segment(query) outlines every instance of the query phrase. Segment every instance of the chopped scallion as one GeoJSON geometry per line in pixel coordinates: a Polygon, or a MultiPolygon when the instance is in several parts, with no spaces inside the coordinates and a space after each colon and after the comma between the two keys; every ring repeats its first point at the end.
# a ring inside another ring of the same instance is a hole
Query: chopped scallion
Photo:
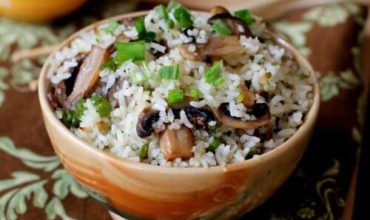
{"type": "Polygon", "coordinates": [[[239,10],[234,12],[234,16],[238,18],[244,22],[246,23],[244,24],[251,25],[254,21],[254,19],[250,11],[246,9],[242,10],[239,10]]]}
{"type": "Polygon", "coordinates": [[[198,89],[194,89],[194,88],[190,90],[189,96],[193,98],[200,98],[201,97],[201,93],[198,89]]]}
{"type": "Polygon", "coordinates": [[[299,78],[300,80],[304,80],[308,78],[308,76],[304,73],[303,72],[299,74],[299,78]]]}
{"type": "Polygon", "coordinates": [[[120,24],[116,21],[111,21],[111,22],[107,24],[103,29],[102,27],[102,31],[104,31],[106,33],[112,33],[118,28],[120,24]]]}
{"type": "Polygon", "coordinates": [[[150,145],[146,144],[144,145],[140,148],[139,155],[140,159],[143,160],[148,158],[148,154],[149,146],[150,145]]]}
{"type": "Polygon", "coordinates": [[[193,26],[193,21],[192,21],[190,12],[182,5],[176,2],[172,1],[168,4],[167,9],[167,11],[171,13],[173,13],[173,15],[176,21],[179,25],[180,27],[184,28],[188,28],[193,26]]]}
{"type": "Polygon", "coordinates": [[[168,103],[170,104],[179,103],[177,102],[182,102],[184,99],[184,91],[180,89],[173,89],[168,92],[168,103]]]}
{"type": "Polygon", "coordinates": [[[107,69],[113,72],[115,72],[117,70],[117,66],[112,58],[110,58],[106,63],[102,64],[100,68],[103,69],[107,69]]]}
{"type": "Polygon", "coordinates": [[[86,101],[84,99],[80,99],[76,102],[75,109],[75,115],[78,120],[80,120],[83,114],[86,109],[85,105],[86,101]]]}
{"type": "Polygon", "coordinates": [[[206,72],[205,75],[205,81],[210,84],[217,86],[223,83],[224,82],[224,78],[221,74],[222,66],[223,65],[222,60],[221,60],[214,63],[213,64],[206,72]]]}
{"type": "Polygon", "coordinates": [[[138,34],[138,38],[147,42],[150,42],[154,40],[156,36],[157,35],[153,32],[147,32],[146,28],[145,27],[144,17],[140,17],[136,19],[135,23],[135,27],[138,34]]]}
{"type": "Polygon", "coordinates": [[[112,110],[112,109],[108,100],[104,97],[99,95],[96,95],[91,97],[91,101],[100,117],[108,117],[110,114],[112,110]]]}
{"type": "Polygon", "coordinates": [[[219,147],[222,142],[220,138],[217,138],[215,137],[211,144],[208,146],[207,150],[210,151],[215,152],[218,147],[219,147]]]}
{"type": "Polygon", "coordinates": [[[78,127],[80,122],[80,121],[76,116],[76,112],[73,110],[66,110],[62,112],[62,122],[68,127],[78,127]]]}
{"type": "Polygon", "coordinates": [[[161,16],[165,21],[169,29],[173,28],[173,22],[169,17],[168,11],[167,8],[162,5],[158,5],[160,6],[156,6],[155,9],[161,16]]]}
{"type": "Polygon", "coordinates": [[[130,59],[134,61],[145,60],[145,53],[146,51],[145,46],[145,42],[143,41],[136,41],[134,42],[125,42],[127,43],[117,42],[116,45],[116,50],[117,52],[115,58],[114,56],[114,61],[116,65],[120,65],[121,64],[125,61],[130,60],[130,59]]]}
{"type": "Polygon", "coordinates": [[[159,78],[162,79],[169,79],[167,80],[174,79],[172,80],[178,79],[180,71],[178,65],[174,66],[162,66],[159,70],[159,78]]]}
{"type": "Polygon", "coordinates": [[[232,33],[232,31],[228,25],[224,23],[221,19],[218,19],[213,23],[212,28],[216,33],[222,36],[229,35],[233,34],[232,33]]]}

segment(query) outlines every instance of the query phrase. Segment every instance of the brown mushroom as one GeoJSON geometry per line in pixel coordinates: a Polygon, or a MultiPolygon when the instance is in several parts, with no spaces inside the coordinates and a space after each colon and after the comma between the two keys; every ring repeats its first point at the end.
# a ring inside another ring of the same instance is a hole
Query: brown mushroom
{"type": "Polygon", "coordinates": [[[205,46],[201,47],[198,48],[198,53],[205,61],[207,57],[209,57],[213,60],[222,59],[227,63],[232,66],[238,65],[239,63],[240,58],[239,58],[245,51],[244,47],[240,44],[238,36],[234,35],[232,36],[214,36],[209,38],[207,43],[205,46]]]}
{"type": "Polygon", "coordinates": [[[211,8],[210,13],[212,16],[219,14],[228,13],[229,15],[229,11],[225,8],[221,6],[213,6],[215,7],[211,8]]]}
{"type": "Polygon", "coordinates": [[[68,96],[67,100],[68,106],[72,106],[78,99],[86,97],[91,94],[98,82],[99,78],[99,71],[100,67],[107,59],[109,55],[107,50],[93,44],[91,51],[82,64],[73,87],[72,93],[68,96]]]}
{"type": "Polygon", "coordinates": [[[173,160],[179,157],[183,159],[188,159],[193,156],[192,149],[194,145],[194,137],[192,131],[188,128],[183,126],[178,129],[177,130],[168,128],[160,134],[159,140],[159,144],[162,151],[165,159],[169,161],[173,160]]]}
{"type": "Polygon", "coordinates": [[[208,127],[208,123],[216,120],[212,110],[209,106],[205,106],[200,108],[195,107],[189,104],[191,100],[192,99],[188,99],[181,103],[177,103],[170,106],[176,118],[180,118],[180,111],[183,110],[189,120],[195,127],[205,129],[208,127]]]}
{"type": "Polygon", "coordinates": [[[270,121],[271,116],[269,108],[267,104],[263,103],[256,103],[252,108],[252,110],[247,113],[253,115],[258,119],[244,121],[239,118],[231,116],[228,107],[229,103],[222,103],[218,108],[216,112],[216,115],[219,120],[220,121],[227,126],[234,128],[244,129],[257,128],[265,125],[269,123],[270,121]]]}
{"type": "Polygon", "coordinates": [[[149,137],[152,133],[154,131],[153,124],[157,122],[158,121],[160,116],[158,110],[154,110],[149,107],[147,107],[139,115],[136,127],[137,135],[142,138],[149,137]]]}
{"type": "Polygon", "coordinates": [[[249,90],[247,86],[245,85],[244,84],[241,88],[242,102],[243,103],[245,107],[250,108],[255,104],[255,93],[249,90]]]}
{"type": "Polygon", "coordinates": [[[201,59],[201,58],[197,52],[196,51],[194,52],[190,52],[189,49],[189,45],[183,44],[179,46],[179,51],[182,56],[186,59],[193,61],[200,61],[201,59]]]}

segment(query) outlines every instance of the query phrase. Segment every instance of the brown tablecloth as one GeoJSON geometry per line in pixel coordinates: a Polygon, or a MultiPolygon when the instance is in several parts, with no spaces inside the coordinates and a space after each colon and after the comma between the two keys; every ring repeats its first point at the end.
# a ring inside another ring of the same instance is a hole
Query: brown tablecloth
{"type": "MultiPolygon", "coordinates": [[[[360,35],[366,16],[366,10],[357,5],[349,3],[322,6],[296,11],[270,23],[271,27],[291,41],[301,52],[307,56],[320,77],[322,103],[318,121],[309,147],[299,167],[287,182],[270,200],[253,212],[245,216],[245,219],[339,219],[343,211],[361,137],[359,130],[363,117],[363,99],[361,99],[363,76],[360,66],[361,39],[360,35]]],[[[87,195],[68,173],[62,167],[53,152],[42,121],[35,85],[38,74],[45,57],[12,63],[9,57],[16,51],[36,47],[56,44],[79,28],[99,19],[110,16],[148,7],[131,1],[97,1],[91,1],[76,13],[50,24],[35,25],[16,22],[0,18],[0,220],[17,219],[84,219],[88,220],[101,219],[110,219],[106,209],[87,195]]]]}

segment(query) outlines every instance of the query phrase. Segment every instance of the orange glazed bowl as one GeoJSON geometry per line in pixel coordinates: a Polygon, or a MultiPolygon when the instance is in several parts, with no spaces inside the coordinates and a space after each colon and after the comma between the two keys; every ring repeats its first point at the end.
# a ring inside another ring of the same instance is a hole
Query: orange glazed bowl
{"type": "MultiPolygon", "coordinates": [[[[257,157],[240,162],[207,168],[181,168],[156,166],[123,159],[98,149],[74,135],[56,116],[47,98],[47,94],[51,88],[50,81],[47,77],[47,73],[50,66],[49,61],[54,54],[53,52],[43,67],[40,75],[38,92],[43,116],[47,131],[54,149],[64,166],[91,195],[107,205],[114,212],[118,215],[131,219],[231,219],[242,215],[257,207],[269,198],[286,180],[295,168],[303,155],[312,133],[319,109],[319,89],[317,81],[313,85],[313,100],[311,108],[306,114],[304,121],[295,134],[278,147],[257,157]]],[[[314,71],[306,59],[302,56],[289,43],[271,33],[270,35],[278,44],[291,52],[301,67],[307,71],[311,76],[315,77],[314,71]]],[[[60,49],[69,44],[77,36],[113,19],[132,18],[145,15],[145,12],[127,14],[93,24],[78,32],[61,44],[60,49]]]]}
{"type": "Polygon", "coordinates": [[[49,1],[41,0],[5,0],[0,3],[0,16],[8,17],[9,18],[22,21],[35,22],[48,21],[55,18],[65,15],[75,10],[87,1],[85,0],[47,0],[49,1]]]}

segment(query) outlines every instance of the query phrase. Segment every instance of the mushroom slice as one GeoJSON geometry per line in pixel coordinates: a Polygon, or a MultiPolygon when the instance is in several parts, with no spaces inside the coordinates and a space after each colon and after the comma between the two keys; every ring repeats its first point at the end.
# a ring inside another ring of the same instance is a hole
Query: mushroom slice
{"type": "Polygon", "coordinates": [[[249,108],[253,107],[253,106],[255,103],[255,93],[254,93],[248,89],[246,85],[243,85],[241,89],[241,94],[243,98],[242,103],[243,103],[245,107],[249,108]]]}
{"type": "Polygon", "coordinates": [[[192,131],[188,128],[184,126],[177,130],[168,128],[160,134],[159,140],[159,144],[162,151],[165,159],[169,161],[173,160],[179,157],[183,159],[188,159],[193,156],[192,149],[194,145],[194,137],[192,131]]]}
{"type": "Polygon", "coordinates": [[[158,110],[154,110],[149,107],[147,107],[139,115],[136,127],[137,135],[142,138],[149,137],[152,133],[154,131],[153,124],[157,122],[158,121],[160,116],[158,110]]]}
{"type": "Polygon", "coordinates": [[[251,111],[247,113],[254,115],[257,119],[253,120],[244,121],[239,118],[231,116],[228,107],[229,103],[222,103],[218,108],[216,112],[216,116],[221,122],[227,126],[234,128],[244,129],[257,128],[265,125],[269,123],[270,121],[271,116],[268,105],[264,103],[257,103],[253,106],[251,111]]]}
{"type": "Polygon", "coordinates": [[[183,108],[187,117],[192,124],[197,127],[202,128],[204,129],[208,127],[208,122],[213,121],[215,121],[215,117],[212,111],[209,107],[197,108],[190,105],[188,105],[183,108]]]}
{"type": "Polygon", "coordinates": [[[197,52],[190,52],[189,49],[189,45],[181,44],[183,45],[179,46],[179,51],[182,56],[186,59],[193,61],[200,61],[201,59],[198,53],[197,55],[197,52]]]}
{"type": "Polygon", "coordinates": [[[245,50],[244,51],[244,47],[240,44],[238,36],[234,35],[232,36],[214,36],[209,38],[207,43],[203,48],[199,48],[199,53],[201,57],[223,58],[239,56],[243,54],[245,50]]]}
{"type": "Polygon", "coordinates": [[[109,54],[107,50],[93,44],[91,51],[82,64],[82,65],[78,74],[71,94],[68,96],[67,101],[71,107],[79,98],[87,97],[86,96],[90,95],[93,90],[98,82],[99,78],[99,71],[100,67],[107,59],[109,54]]]}

